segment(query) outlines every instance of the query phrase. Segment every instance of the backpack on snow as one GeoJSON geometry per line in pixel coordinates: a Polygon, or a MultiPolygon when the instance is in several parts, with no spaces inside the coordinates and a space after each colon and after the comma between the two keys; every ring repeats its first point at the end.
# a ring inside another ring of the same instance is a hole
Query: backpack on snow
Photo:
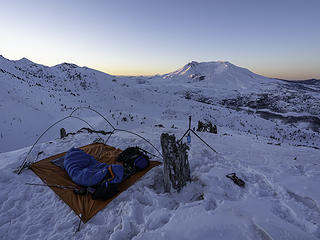
{"type": "Polygon", "coordinates": [[[139,147],[129,147],[119,154],[117,161],[123,164],[124,170],[124,177],[125,179],[136,173],[136,171],[142,170],[148,167],[150,163],[150,158],[141,151],[139,147]]]}

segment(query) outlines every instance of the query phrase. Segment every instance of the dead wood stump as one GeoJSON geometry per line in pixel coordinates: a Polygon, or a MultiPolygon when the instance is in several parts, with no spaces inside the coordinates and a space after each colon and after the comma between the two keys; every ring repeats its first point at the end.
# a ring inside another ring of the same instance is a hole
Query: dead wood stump
{"type": "Polygon", "coordinates": [[[66,130],[63,128],[61,128],[60,131],[60,137],[61,139],[66,137],[67,135],[66,130]]]}
{"type": "Polygon", "coordinates": [[[212,133],[217,134],[217,126],[212,124],[211,122],[206,122],[204,123],[200,121],[198,121],[198,126],[197,131],[202,132],[208,132],[212,133]]]}

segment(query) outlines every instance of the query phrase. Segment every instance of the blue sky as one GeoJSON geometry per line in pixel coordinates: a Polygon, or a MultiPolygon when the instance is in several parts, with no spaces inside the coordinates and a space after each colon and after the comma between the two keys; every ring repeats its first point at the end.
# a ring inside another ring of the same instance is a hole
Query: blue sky
{"type": "Polygon", "coordinates": [[[190,1],[160,0],[97,1],[63,0],[38,0],[20,1],[10,0],[1,2],[0,27],[0,54],[10,59],[26,57],[35,62],[51,66],[65,61],[97,69],[111,74],[124,75],[141,75],[163,73],[173,71],[191,61],[211,61],[224,60],[266,76],[293,79],[320,78],[320,0],[270,0],[266,1],[258,0],[197,0],[190,1]]]}

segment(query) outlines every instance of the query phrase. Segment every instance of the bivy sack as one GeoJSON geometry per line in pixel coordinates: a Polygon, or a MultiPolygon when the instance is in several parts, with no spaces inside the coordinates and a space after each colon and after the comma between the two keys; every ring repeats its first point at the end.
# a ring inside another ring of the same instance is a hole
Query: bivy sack
{"type": "Polygon", "coordinates": [[[71,148],[66,154],[64,158],[64,165],[65,169],[72,180],[74,182],[82,186],[80,189],[75,191],[75,193],[80,194],[85,194],[88,192],[92,194],[92,200],[101,199],[105,200],[112,197],[118,193],[118,184],[122,182],[124,173],[124,168],[120,165],[109,165],[98,161],[92,156],[86,153],[82,150],[77,148],[71,148]]]}
{"type": "Polygon", "coordinates": [[[70,177],[72,181],[82,186],[91,187],[91,186],[100,185],[103,181],[107,183],[114,184],[119,184],[123,179],[123,167],[120,165],[110,165],[98,161],[92,156],[88,154],[82,150],[78,148],[71,148],[64,157],[64,167],[70,177]]]}
{"type": "Polygon", "coordinates": [[[91,186],[99,184],[103,180],[106,175],[108,171],[108,165],[104,163],[99,162],[92,156],[88,154],[82,150],[78,148],[72,148],[64,155],[64,167],[73,182],[82,186],[91,186]]]}

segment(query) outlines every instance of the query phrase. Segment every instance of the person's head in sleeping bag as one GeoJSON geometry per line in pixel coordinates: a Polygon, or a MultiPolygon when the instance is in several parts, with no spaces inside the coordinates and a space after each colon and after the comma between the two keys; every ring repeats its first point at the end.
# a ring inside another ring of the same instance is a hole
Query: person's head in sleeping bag
{"type": "Polygon", "coordinates": [[[112,197],[116,194],[118,193],[118,185],[122,182],[124,173],[124,168],[120,165],[109,165],[108,170],[108,172],[105,177],[103,181],[101,182],[92,195],[92,199],[96,200],[97,199],[103,199],[105,200],[112,197]]]}

